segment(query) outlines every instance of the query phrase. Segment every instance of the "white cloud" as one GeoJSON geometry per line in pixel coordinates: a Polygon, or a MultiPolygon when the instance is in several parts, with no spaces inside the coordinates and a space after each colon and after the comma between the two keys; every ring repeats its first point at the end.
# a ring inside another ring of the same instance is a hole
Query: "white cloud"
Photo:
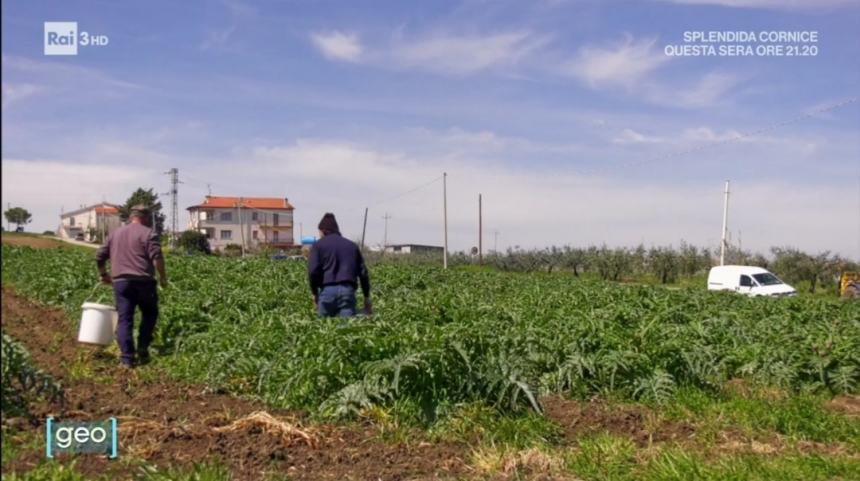
{"type": "Polygon", "coordinates": [[[657,144],[666,142],[666,139],[656,136],[645,135],[634,130],[627,128],[622,131],[622,133],[611,141],[616,144],[631,144],[652,143],[657,144]]]}
{"type": "Polygon", "coordinates": [[[631,128],[624,128],[621,133],[612,138],[611,143],[619,145],[658,145],[678,150],[663,155],[672,157],[688,152],[692,149],[697,150],[712,147],[712,144],[733,143],[777,144],[787,148],[811,154],[816,150],[816,142],[800,138],[789,138],[766,136],[768,135],[741,132],[735,129],[716,130],[706,126],[686,128],[662,135],[646,134],[631,128]]]}
{"type": "MultiPolygon", "coordinates": [[[[396,242],[441,243],[441,186],[439,181],[379,206],[375,203],[424,184],[447,171],[450,239],[452,249],[466,249],[475,244],[475,214],[477,193],[483,193],[484,204],[485,246],[493,229],[501,230],[503,245],[537,246],[568,243],[580,245],[605,242],[619,246],[639,243],[676,244],[681,239],[701,245],[715,246],[721,217],[721,184],[622,181],[596,176],[583,176],[563,167],[514,166],[463,156],[418,155],[323,139],[306,139],[287,145],[254,149],[246,159],[247,182],[240,179],[244,174],[235,171],[225,183],[253,185],[261,194],[268,185],[270,194],[286,191],[297,206],[297,220],[307,226],[315,225],[322,212],[335,211],[347,236],[359,235],[365,206],[371,206],[368,233],[369,242],[381,241],[383,213],[390,213],[389,239],[396,242]]],[[[856,214],[856,205],[841,204],[828,194],[834,187],[760,181],[734,185],[731,229],[743,231],[744,247],[765,251],[770,245],[791,244],[810,250],[829,249],[851,255],[855,251],[850,238],[835,238],[827,234],[845,223],[844,219],[856,214]],[[806,226],[801,230],[795,229],[799,221],[806,226]]],[[[690,135],[718,137],[732,134],[700,131],[690,135]]],[[[495,141],[499,136],[478,132],[475,138],[495,141]]]]}
{"type": "Polygon", "coordinates": [[[713,5],[737,8],[783,9],[786,10],[792,10],[813,9],[825,7],[843,7],[856,6],[860,5],[859,0],[660,0],[662,1],[680,4],[699,5],[713,5]]]}
{"type": "Polygon", "coordinates": [[[400,30],[392,36],[388,44],[364,47],[357,35],[332,31],[311,34],[311,40],[324,56],[333,60],[367,63],[385,68],[414,69],[447,75],[468,75],[489,69],[514,67],[525,57],[543,47],[549,40],[547,36],[536,35],[527,31],[521,31],[464,35],[440,33],[406,38],[400,30]]]}
{"type": "Polygon", "coordinates": [[[200,46],[201,50],[208,50],[225,46],[232,36],[236,29],[235,24],[221,29],[207,31],[206,37],[200,46]]]}
{"type": "MultiPolygon", "coordinates": [[[[323,212],[335,212],[346,235],[355,239],[360,234],[365,205],[370,207],[367,236],[369,243],[381,242],[384,212],[390,214],[389,237],[390,241],[441,244],[441,182],[424,185],[448,171],[450,248],[467,249],[476,243],[476,194],[483,193],[485,246],[492,245],[492,230],[500,230],[500,249],[509,246],[581,245],[605,243],[617,245],[677,243],[681,239],[700,245],[716,246],[721,213],[721,180],[694,182],[626,180],[595,175],[583,176],[564,165],[506,164],[459,151],[457,143],[494,144],[511,140],[494,132],[455,130],[438,132],[440,152],[409,153],[402,150],[322,138],[297,140],[291,143],[251,147],[180,170],[180,178],[203,179],[203,183],[189,183],[181,185],[182,226],[187,219],[183,208],[203,198],[207,181],[212,183],[215,195],[286,196],[297,206],[296,221],[310,234],[323,212]],[[423,185],[407,195],[391,198],[423,185]]],[[[54,229],[60,208],[103,200],[121,202],[134,188],[166,186],[163,163],[172,156],[114,143],[102,143],[98,155],[118,161],[84,164],[63,160],[3,159],[3,202],[26,207],[36,214],[30,230],[54,229]]],[[[851,256],[856,252],[855,237],[829,234],[844,229],[844,218],[856,218],[856,204],[841,202],[831,193],[841,186],[768,181],[746,182],[734,182],[730,229],[743,232],[744,247],[765,251],[771,245],[791,244],[810,251],[829,249],[851,256]]],[[[729,138],[736,132],[703,127],[685,130],[679,137],[702,141],[729,138]]],[[[644,143],[664,138],[630,129],[621,136],[644,143]]]]}
{"type": "Polygon", "coordinates": [[[488,69],[510,67],[517,64],[528,55],[543,47],[549,41],[548,37],[534,34],[528,31],[517,31],[478,35],[458,35],[445,33],[410,39],[397,37],[387,53],[396,64],[402,67],[419,69],[444,74],[467,75],[488,69]]]}
{"type": "Polygon", "coordinates": [[[4,82],[2,85],[2,108],[5,109],[8,105],[39,93],[43,89],[37,85],[26,83],[15,84],[4,82]]]}
{"type": "Polygon", "coordinates": [[[764,139],[754,136],[748,136],[736,130],[732,129],[727,130],[722,133],[719,133],[708,127],[687,128],[683,132],[682,138],[687,141],[698,142],[725,142],[734,141],[741,142],[760,141],[764,139]]]}
{"type": "Polygon", "coordinates": [[[108,89],[138,89],[143,87],[139,84],[130,82],[110,76],[98,70],[76,65],[47,60],[35,60],[24,57],[3,55],[2,60],[4,73],[25,74],[37,77],[43,80],[43,83],[52,82],[58,85],[71,84],[75,86],[79,83],[87,85],[89,90],[108,89]]]}
{"type": "Polygon", "coordinates": [[[627,36],[620,44],[611,47],[590,45],[581,48],[577,57],[563,67],[565,72],[580,79],[592,87],[620,86],[631,87],[653,72],[670,59],[659,48],[655,48],[657,38],[634,40],[631,36],[627,36]]]}
{"type": "Polygon", "coordinates": [[[359,38],[356,34],[349,33],[345,33],[338,31],[332,31],[328,32],[319,32],[311,34],[311,39],[315,46],[322,52],[324,56],[330,59],[352,62],[356,62],[360,60],[362,56],[363,48],[359,38]]]}
{"type": "Polygon", "coordinates": [[[739,84],[740,78],[736,75],[724,72],[710,72],[695,80],[692,86],[682,84],[677,80],[665,80],[657,78],[657,72],[669,62],[670,58],[659,48],[656,37],[636,40],[628,34],[622,42],[614,46],[587,45],[580,49],[576,58],[570,61],[562,63],[559,70],[562,74],[576,78],[589,87],[596,90],[623,89],[628,94],[650,103],[685,108],[698,108],[711,106],[723,100],[732,88],[739,84]]]}
{"type": "Polygon", "coordinates": [[[654,86],[649,94],[650,99],[656,103],[671,105],[687,108],[709,107],[716,104],[726,97],[727,93],[741,81],[736,75],[717,72],[710,72],[702,77],[695,86],[688,88],[669,88],[665,86],[654,86]]]}
{"type": "Polygon", "coordinates": [[[83,164],[71,162],[67,160],[40,160],[2,159],[2,199],[4,204],[9,203],[14,206],[21,206],[33,213],[33,225],[27,229],[40,232],[44,230],[55,229],[58,224],[61,209],[72,210],[83,204],[88,205],[103,201],[122,203],[136,187],[150,187],[164,183],[163,179],[149,169],[125,164],[112,163],[96,164],[83,164]]]}
{"type": "Polygon", "coordinates": [[[221,0],[222,5],[229,11],[232,16],[242,18],[255,18],[258,14],[257,8],[250,4],[239,0],[221,0]]]}

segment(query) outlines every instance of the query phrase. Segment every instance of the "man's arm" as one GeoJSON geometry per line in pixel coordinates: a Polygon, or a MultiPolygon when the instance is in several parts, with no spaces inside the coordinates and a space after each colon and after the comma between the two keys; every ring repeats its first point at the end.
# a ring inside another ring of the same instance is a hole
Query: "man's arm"
{"type": "Polygon", "coordinates": [[[106,269],[106,264],[110,257],[110,237],[109,235],[104,245],[99,248],[96,253],[96,261],[101,281],[105,283],[110,283],[110,276],[106,269]]]}
{"type": "Polygon", "coordinates": [[[158,273],[160,284],[163,288],[167,286],[167,276],[165,264],[161,248],[160,240],[158,235],[153,228],[152,234],[148,240],[146,248],[148,256],[154,264],[158,273]]]}
{"type": "Polygon", "coordinates": [[[310,287],[315,300],[318,298],[319,293],[322,283],[322,266],[320,262],[319,250],[315,244],[311,249],[308,261],[308,275],[310,287]]]}
{"type": "Polygon", "coordinates": [[[365,263],[362,255],[360,250],[358,250],[357,255],[358,268],[357,270],[358,276],[360,283],[362,292],[365,298],[368,299],[370,298],[370,287],[369,272],[365,263]]]}
{"type": "Polygon", "coordinates": [[[372,304],[370,294],[370,287],[369,272],[365,263],[360,249],[357,249],[358,275],[364,299],[365,310],[366,314],[372,314],[372,304]]]}
{"type": "Polygon", "coordinates": [[[165,263],[163,258],[157,258],[154,263],[159,275],[160,282],[162,287],[167,287],[167,275],[166,270],[165,263]]]}

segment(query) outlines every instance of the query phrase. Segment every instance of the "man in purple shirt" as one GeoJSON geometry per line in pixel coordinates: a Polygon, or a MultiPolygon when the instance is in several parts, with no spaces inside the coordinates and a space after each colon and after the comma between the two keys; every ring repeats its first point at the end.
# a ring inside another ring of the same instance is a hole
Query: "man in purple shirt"
{"type": "Polygon", "coordinates": [[[151,218],[149,209],[141,204],[131,208],[129,223],[113,232],[96,254],[96,260],[102,282],[112,284],[118,313],[117,339],[121,352],[121,367],[132,368],[136,361],[143,364],[149,361],[149,349],[158,315],[158,298],[155,275],[157,269],[162,288],[167,286],[167,277],[158,234],[151,227],[151,218]],[[133,334],[134,312],[139,307],[142,315],[136,352],[133,334]],[[110,261],[110,275],[106,270],[106,262],[110,261]]]}

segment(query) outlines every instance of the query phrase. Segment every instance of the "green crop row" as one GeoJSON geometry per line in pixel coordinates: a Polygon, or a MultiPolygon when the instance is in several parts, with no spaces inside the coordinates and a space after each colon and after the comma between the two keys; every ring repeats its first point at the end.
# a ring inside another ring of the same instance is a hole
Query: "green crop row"
{"type": "Polygon", "coordinates": [[[2,368],[2,417],[31,416],[29,404],[40,398],[44,398],[52,402],[63,400],[63,388],[53,377],[34,366],[30,356],[25,348],[6,334],[2,334],[2,350],[0,357],[2,368]]]}
{"type": "MultiPolygon", "coordinates": [[[[162,313],[157,332],[157,348],[173,371],[183,377],[235,392],[254,395],[276,406],[307,409],[325,415],[348,415],[374,405],[398,405],[429,421],[465,402],[481,402],[501,409],[540,408],[540,395],[555,393],[576,396],[603,394],[663,403],[682,385],[713,391],[733,377],[798,391],[857,392],[860,375],[860,303],[801,297],[777,299],[751,298],[696,289],[669,289],[581,280],[569,274],[487,272],[404,265],[376,265],[371,273],[376,314],[368,318],[324,320],[314,316],[303,263],[257,258],[174,257],[167,259],[172,285],[162,292],[162,313]]],[[[41,250],[3,245],[2,277],[22,294],[63,306],[77,319],[80,303],[91,294],[96,279],[93,259],[85,253],[60,249],[41,250]]],[[[96,291],[108,299],[109,289],[96,291]]]]}

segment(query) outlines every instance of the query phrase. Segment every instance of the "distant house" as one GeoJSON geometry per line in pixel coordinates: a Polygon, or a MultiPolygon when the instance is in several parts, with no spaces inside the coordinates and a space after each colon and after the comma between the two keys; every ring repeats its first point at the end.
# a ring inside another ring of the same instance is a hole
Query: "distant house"
{"type": "Polygon", "coordinates": [[[100,203],[61,214],[58,234],[60,238],[75,240],[83,240],[89,242],[96,242],[106,237],[121,225],[119,213],[119,206],[108,203],[100,203]]]}
{"type": "Polygon", "coordinates": [[[384,253],[405,254],[437,253],[442,254],[444,247],[438,246],[415,244],[390,244],[385,246],[384,253]]]}
{"type": "Polygon", "coordinates": [[[222,249],[230,244],[243,245],[248,248],[268,246],[277,248],[294,247],[293,208],[287,198],[269,197],[245,197],[207,196],[202,203],[189,207],[190,219],[189,228],[206,234],[212,249],[222,249]]]}

